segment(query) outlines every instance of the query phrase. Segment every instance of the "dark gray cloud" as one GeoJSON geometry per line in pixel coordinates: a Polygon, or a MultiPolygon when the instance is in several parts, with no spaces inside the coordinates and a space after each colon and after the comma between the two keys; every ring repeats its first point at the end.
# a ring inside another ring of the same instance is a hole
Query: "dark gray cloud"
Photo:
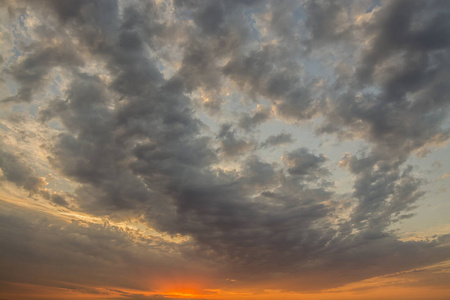
{"type": "Polygon", "coordinates": [[[446,35],[443,16],[449,14],[448,4],[442,1],[426,3],[421,2],[395,1],[375,13],[373,23],[367,24],[363,27],[364,35],[372,40],[367,47],[362,50],[362,55],[356,67],[355,80],[339,91],[340,95],[336,95],[338,101],[333,102],[329,117],[323,126],[319,128],[318,132],[336,132],[344,128],[358,135],[365,135],[370,142],[374,143],[380,152],[386,151],[393,155],[404,156],[432,141],[438,142],[448,139],[448,130],[443,128],[443,122],[447,116],[448,100],[445,82],[449,75],[447,53],[449,44],[446,38],[441,39],[436,37],[446,35]]]}
{"type": "Polygon", "coordinates": [[[323,154],[317,156],[311,153],[306,148],[302,148],[286,154],[281,158],[288,168],[288,172],[292,175],[307,176],[314,178],[320,177],[320,175],[324,175],[329,174],[327,170],[320,167],[327,159],[323,154]]]}
{"type": "Polygon", "coordinates": [[[176,77],[182,81],[187,89],[190,90],[200,87],[217,93],[220,89],[223,81],[221,69],[223,65],[223,61],[233,57],[238,56],[247,49],[252,42],[253,29],[249,20],[249,15],[254,14],[255,10],[263,8],[265,1],[220,1],[213,3],[206,1],[174,1],[175,14],[183,21],[192,20],[195,26],[189,28],[184,34],[188,38],[182,41],[182,47],[183,53],[182,64],[176,77]]]}
{"type": "Polygon", "coordinates": [[[286,144],[288,144],[294,142],[294,139],[293,139],[291,134],[285,133],[281,133],[277,135],[272,135],[267,138],[262,144],[261,142],[261,147],[265,148],[270,147],[286,144]]]}
{"type": "Polygon", "coordinates": [[[51,195],[51,201],[56,204],[62,206],[68,206],[69,203],[66,200],[64,196],[56,193],[55,193],[51,195]]]}
{"type": "MultiPolygon", "coordinates": [[[[70,2],[50,1],[43,7],[29,3],[28,10],[40,18],[49,17],[33,34],[34,40],[19,62],[10,65],[9,72],[20,87],[17,95],[10,99],[22,104],[31,102],[45,85],[52,69],[63,69],[68,84],[59,97],[45,100],[38,113],[43,127],[56,122],[63,128],[54,138],[43,141],[52,169],[78,184],[69,199],[65,193],[41,194],[56,205],[78,209],[85,213],[123,220],[132,215],[163,233],[191,237],[190,241],[174,248],[185,258],[192,258],[245,282],[272,281],[266,286],[294,289],[320,289],[448,259],[447,236],[431,242],[402,242],[390,229],[390,225],[409,216],[422,194],[421,180],[406,163],[411,153],[429,144],[449,140],[449,131],[443,125],[448,115],[448,21],[449,9],[446,2],[392,2],[382,6],[367,23],[351,24],[347,2],[268,3],[260,1],[175,1],[172,7],[168,4],[105,1],[91,2],[70,2]],[[273,116],[288,122],[310,119],[319,115],[324,122],[316,128],[317,134],[334,134],[341,138],[358,138],[368,143],[368,155],[345,155],[341,162],[355,178],[352,194],[342,203],[344,196],[333,191],[327,157],[305,147],[283,154],[282,163],[266,161],[255,152],[295,141],[291,134],[282,133],[257,142],[252,130],[273,116]],[[224,92],[242,93],[237,101],[251,100],[274,108],[246,112],[220,126],[217,135],[209,134],[194,107],[193,100],[199,90],[212,95],[224,92]],[[319,78],[317,68],[306,66],[320,51],[350,41],[349,46],[332,49],[318,65],[331,61],[330,78],[319,78]],[[257,22],[263,22],[268,32],[257,32],[257,22]],[[345,206],[348,216],[340,214],[338,207],[345,206]],[[62,43],[47,45],[53,36],[62,43]],[[235,170],[226,170],[229,163],[238,165],[235,170]],[[355,62],[355,69],[348,67],[349,60],[355,62]]],[[[130,238],[120,229],[91,224],[86,227],[44,224],[36,229],[42,243],[32,239],[33,228],[12,217],[4,220],[8,228],[20,228],[22,236],[14,237],[14,229],[4,232],[3,240],[12,240],[1,249],[9,258],[4,263],[9,270],[19,265],[10,280],[26,281],[22,259],[49,262],[47,273],[56,278],[64,261],[68,266],[65,281],[75,281],[82,269],[97,266],[85,281],[134,286],[131,266],[144,265],[135,272],[147,271],[156,262],[142,251],[150,244],[143,242],[132,254],[130,238]],[[123,276],[113,277],[113,271],[124,271],[123,276]],[[48,249],[60,239],[59,247],[48,249]]],[[[34,193],[43,187],[42,182],[16,155],[1,152],[0,162],[5,178],[34,193]]],[[[30,268],[37,278],[41,265],[37,263],[30,268]]]]}
{"type": "Polygon", "coordinates": [[[20,88],[15,96],[4,98],[2,101],[6,102],[15,101],[15,102],[22,101],[30,102],[34,94],[41,91],[41,89],[48,80],[51,71],[54,67],[63,66],[82,65],[82,60],[72,47],[66,44],[62,46],[47,46],[44,47],[41,45],[30,46],[24,51],[28,52],[26,58],[21,63],[12,66],[6,70],[7,74],[11,75],[18,84],[20,84],[20,88]]]}
{"type": "Polygon", "coordinates": [[[305,87],[309,84],[313,87],[315,79],[311,79],[306,82],[301,79],[302,71],[302,65],[295,56],[291,60],[283,47],[265,46],[256,51],[252,51],[246,55],[237,57],[231,60],[222,68],[222,72],[239,86],[244,91],[248,93],[254,99],[259,96],[263,96],[270,100],[275,104],[277,112],[282,116],[293,120],[307,119],[311,118],[317,111],[318,106],[323,99],[315,93],[313,88],[305,87]]]}
{"type": "Polygon", "coordinates": [[[239,127],[247,131],[254,129],[254,128],[268,120],[271,116],[271,112],[269,108],[261,108],[256,110],[255,113],[251,115],[247,114],[243,114],[240,118],[238,123],[239,127]]]}
{"type": "Polygon", "coordinates": [[[3,175],[7,180],[28,191],[33,193],[37,193],[42,188],[46,185],[45,179],[37,176],[32,168],[28,166],[18,157],[11,153],[0,150],[0,167],[3,173],[3,175]]]}
{"type": "Polygon", "coordinates": [[[258,185],[266,189],[270,187],[274,183],[276,183],[277,172],[271,164],[262,161],[256,156],[250,156],[247,160],[244,166],[242,178],[243,181],[251,184],[251,186],[258,185]]]}
{"type": "Polygon", "coordinates": [[[351,41],[352,29],[352,23],[350,16],[349,6],[351,5],[351,1],[341,1],[337,2],[333,1],[307,1],[304,5],[306,18],[305,25],[307,29],[307,36],[305,39],[305,43],[308,51],[327,45],[331,43],[335,45],[339,42],[343,41],[347,42],[351,41]]]}
{"type": "MultiPolygon", "coordinates": [[[[362,236],[375,239],[384,237],[388,226],[395,222],[413,216],[412,209],[423,194],[420,188],[423,181],[414,174],[412,167],[403,165],[411,153],[428,145],[448,140],[449,134],[443,123],[448,115],[448,99],[444,83],[448,75],[448,61],[444,53],[448,52],[448,39],[441,37],[448,34],[443,15],[449,15],[449,6],[443,2],[395,1],[383,6],[373,14],[371,21],[358,25],[363,38],[368,40],[367,46],[363,47],[354,70],[346,66],[345,59],[337,64],[335,90],[329,90],[335,101],[329,102],[327,116],[324,123],[316,129],[318,133],[335,133],[342,138],[363,138],[371,144],[372,149],[371,153],[359,157],[348,155],[341,162],[356,176],[353,195],[356,205],[352,215],[351,224],[343,225],[357,228],[362,236]]],[[[329,37],[327,42],[333,42],[334,37],[329,37]]]]}
{"type": "Polygon", "coordinates": [[[358,176],[355,182],[353,195],[357,200],[357,205],[354,210],[351,222],[357,228],[374,238],[382,236],[386,227],[392,223],[412,216],[410,212],[416,202],[423,194],[419,189],[422,181],[414,176],[412,166],[408,166],[402,170],[399,166],[401,165],[401,161],[388,162],[373,154],[368,155],[360,158],[348,155],[346,155],[340,163],[346,167],[353,173],[358,176]]]}
{"type": "Polygon", "coordinates": [[[430,60],[421,57],[426,53],[447,49],[450,43],[447,17],[450,9],[448,3],[441,1],[424,2],[420,1],[395,1],[377,13],[375,23],[367,26],[364,33],[374,38],[370,46],[363,51],[361,66],[358,70],[358,76],[364,81],[373,79],[376,66],[385,62],[392,56],[399,55],[405,60],[405,64],[401,63],[396,66],[392,65],[394,73],[388,74],[395,78],[391,84],[391,89],[405,89],[421,88],[421,82],[434,73],[435,69],[427,70],[423,64],[429,64],[430,60]],[[401,68],[408,68],[402,72],[401,68]]]}
{"type": "Polygon", "coordinates": [[[236,137],[236,130],[232,130],[230,124],[223,124],[220,131],[218,136],[220,148],[220,151],[224,153],[225,155],[230,157],[245,154],[249,152],[255,148],[255,144],[246,139],[242,138],[236,137]]]}
{"type": "Polygon", "coordinates": [[[345,156],[342,162],[356,177],[353,194],[357,203],[352,220],[355,226],[367,230],[367,234],[379,238],[389,225],[399,220],[412,216],[411,210],[417,201],[424,194],[420,190],[420,186],[423,181],[415,175],[412,168],[404,165],[408,157],[415,151],[434,143],[441,143],[449,139],[449,132],[444,123],[448,116],[448,94],[444,83],[449,76],[447,55],[449,46],[448,39],[448,26],[443,25],[449,14],[450,8],[446,2],[395,1],[383,6],[373,14],[371,22],[360,24],[363,38],[369,41],[357,61],[354,72],[346,67],[343,61],[338,65],[336,87],[332,94],[337,100],[330,103],[326,121],[316,129],[318,133],[336,133],[342,138],[363,138],[371,144],[372,152],[359,158],[355,156],[345,156]]]}

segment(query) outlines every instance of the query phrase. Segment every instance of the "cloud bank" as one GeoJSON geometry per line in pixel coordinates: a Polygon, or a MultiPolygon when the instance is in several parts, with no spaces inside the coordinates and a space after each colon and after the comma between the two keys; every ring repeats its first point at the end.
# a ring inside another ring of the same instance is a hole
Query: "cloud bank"
{"type": "Polygon", "coordinates": [[[17,272],[4,274],[2,280],[36,283],[42,264],[46,263],[44,278],[55,280],[64,273],[64,281],[144,289],[143,284],[132,280],[153,268],[169,274],[173,268],[214,275],[215,286],[224,286],[227,277],[242,286],[264,284],[268,288],[305,291],[325,289],[376,276],[412,269],[449,259],[448,236],[439,236],[432,240],[403,241],[391,227],[413,216],[420,200],[427,199],[422,187],[426,182],[410,162],[412,156],[449,141],[448,114],[449,110],[450,4],[446,1],[335,2],[327,1],[172,1],[3,1],[2,35],[9,37],[2,47],[4,94],[2,101],[2,136],[7,136],[0,152],[2,179],[44,200],[90,216],[119,222],[134,219],[164,235],[186,237],[179,245],[161,241],[133,240],[127,232],[105,225],[69,225],[52,220],[32,225],[32,216],[11,210],[2,223],[2,267],[17,272]],[[337,162],[326,154],[334,150],[316,147],[293,134],[301,128],[309,128],[317,139],[334,138],[337,142],[355,141],[365,144],[364,149],[348,149],[337,162]],[[336,187],[334,174],[338,168],[352,179],[352,188],[346,193],[336,187]],[[71,182],[71,188],[48,186],[43,178],[49,173],[71,182]],[[27,117],[33,125],[26,126],[10,117],[18,113],[27,117]],[[30,134],[31,147],[21,140],[20,131],[30,134]],[[40,167],[28,167],[33,159],[42,161],[40,167]],[[99,270],[80,281],[85,270],[99,270]],[[30,147],[39,148],[43,155],[37,157],[30,147]],[[277,131],[265,133],[270,123],[277,131]],[[21,272],[31,264],[29,276],[21,272]],[[278,160],[270,159],[274,153],[280,154],[278,160]],[[194,257],[198,264],[187,262],[194,257]]]}

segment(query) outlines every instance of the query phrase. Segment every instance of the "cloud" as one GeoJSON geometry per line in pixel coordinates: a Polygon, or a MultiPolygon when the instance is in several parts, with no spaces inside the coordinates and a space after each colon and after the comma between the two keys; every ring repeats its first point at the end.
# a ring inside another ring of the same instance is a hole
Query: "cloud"
{"type": "Polygon", "coordinates": [[[436,6],[418,2],[398,1],[382,8],[375,13],[372,22],[361,26],[367,46],[362,49],[362,54],[357,64],[354,81],[341,89],[336,101],[330,104],[330,112],[324,125],[317,132],[337,132],[343,128],[359,136],[364,135],[366,140],[374,144],[380,152],[387,152],[404,157],[423,146],[436,140],[448,140],[448,131],[441,126],[447,116],[447,108],[445,80],[448,76],[447,59],[444,55],[448,49],[447,38],[437,40],[436,36],[445,35],[445,26],[442,26],[442,15],[448,13],[448,4],[436,3],[436,6]],[[409,10],[406,14],[406,5],[409,10]],[[426,35],[429,39],[423,40],[426,35]]]}
{"type": "Polygon", "coordinates": [[[392,162],[388,162],[370,153],[369,155],[361,158],[354,157],[350,155],[345,155],[340,165],[346,166],[352,173],[357,174],[357,178],[355,182],[353,196],[357,199],[358,203],[354,210],[352,223],[358,228],[363,228],[368,232],[375,237],[382,235],[385,229],[392,222],[412,216],[406,213],[412,209],[414,204],[424,193],[418,189],[421,183],[420,179],[414,176],[413,167],[409,166],[402,170],[398,167],[402,162],[396,161],[392,162]]]}
{"type": "Polygon", "coordinates": [[[238,123],[239,127],[247,131],[248,131],[263,123],[268,120],[271,116],[271,110],[268,108],[259,106],[253,115],[245,114],[243,114],[240,118],[238,123]]]}
{"type": "Polygon", "coordinates": [[[329,172],[319,166],[328,159],[323,155],[317,156],[311,153],[306,148],[302,148],[286,154],[281,158],[288,168],[288,172],[292,175],[298,175],[302,176],[311,175],[309,176],[325,175],[329,172]]]}
{"type": "MultiPolygon", "coordinates": [[[[43,127],[58,127],[57,134],[42,141],[48,167],[55,175],[73,182],[73,192],[43,190],[45,184],[18,154],[25,146],[15,145],[0,153],[0,163],[5,179],[52,202],[54,207],[112,220],[138,219],[162,235],[183,236],[186,242],[179,244],[143,238],[117,226],[43,220],[39,227],[18,210],[3,220],[7,244],[2,243],[6,269],[15,270],[8,280],[42,282],[39,269],[44,267],[48,279],[55,280],[63,273],[64,281],[146,288],[139,276],[149,271],[151,279],[181,268],[186,275],[208,269],[247,284],[267,283],[267,287],[306,290],[322,289],[448,259],[448,236],[431,241],[402,242],[390,226],[410,216],[422,195],[421,179],[407,161],[411,153],[428,145],[447,142],[450,131],[444,126],[448,116],[448,54],[447,23],[449,8],[445,2],[392,2],[372,11],[365,22],[357,22],[351,12],[365,14],[365,9],[347,2],[308,2],[226,1],[122,2],[69,2],[49,1],[47,6],[23,2],[26,11],[43,21],[30,35],[30,45],[19,45],[21,58],[9,65],[8,72],[19,88],[5,116],[20,108],[43,127]],[[354,177],[352,190],[342,194],[333,188],[333,160],[325,155],[335,149],[316,149],[309,140],[297,141],[294,134],[284,133],[286,126],[300,126],[315,123],[318,140],[328,133],[342,139],[356,139],[367,145],[367,153],[346,153],[339,164],[354,177]],[[212,95],[224,102],[213,107],[221,112],[208,117],[193,103],[198,95],[212,95]],[[278,120],[282,131],[261,141],[255,128],[273,117],[278,120]],[[283,154],[280,161],[267,161],[274,147],[297,142],[297,149],[283,154]],[[52,91],[52,71],[66,82],[63,89],[52,91]],[[41,90],[47,90],[48,95],[40,98],[41,90]],[[258,107],[249,112],[249,103],[258,107]]],[[[12,9],[23,5],[10,3],[12,9]]]]}
{"type": "Polygon", "coordinates": [[[263,148],[272,147],[280,145],[287,144],[294,142],[294,141],[291,134],[285,133],[281,133],[277,135],[272,135],[268,137],[265,141],[261,143],[261,147],[263,148]]]}
{"type": "Polygon", "coordinates": [[[16,101],[31,101],[33,94],[43,87],[52,68],[58,66],[66,64],[69,65],[80,65],[81,61],[72,48],[65,49],[61,47],[48,47],[44,49],[34,49],[32,48],[28,51],[32,52],[24,61],[17,65],[12,66],[7,72],[13,77],[15,81],[21,85],[17,95],[9,97],[3,99],[4,102],[16,101]]]}
{"type": "Polygon", "coordinates": [[[236,130],[231,130],[231,126],[228,124],[223,124],[218,137],[221,151],[227,156],[232,156],[241,155],[252,150],[254,146],[252,142],[242,138],[236,138],[236,130]]]}
{"type": "MultiPolygon", "coordinates": [[[[351,5],[348,1],[335,2],[327,1],[307,1],[304,5],[306,18],[305,26],[308,30],[308,34],[304,44],[308,45],[309,51],[315,48],[319,48],[328,44],[342,41],[351,42],[352,26],[351,16],[347,9],[345,9],[351,5]]],[[[356,5],[351,8],[357,10],[356,5]]]]}
{"type": "Polygon", "coordinates": [[[46,186],[47,184],[44,178],[36,176],[33,169],[29,167],[16,156],[10,153],[4,151],[0,151],[0,167],[2,171],[3,175],[9,181],[24,189],[33,193],[37,193],[42,188],[46,186]]]}
{"type": "MultiPolygon", "coordinates": [[[[95,292],[98,287],[114,286],[121,290],[133,289],[142,291],[149,288],[147,280],[139,279],[135,272],[146,274],[147,278],[171,276],[176,273],[180,274],[186,271],[186,264],[177,259],[178,245],[155,236],[147,236],[143,231],[122,228],[112,224],[100,224],[88,221],[72,220],[62,220],[51,215],[23,208],[2,202],[2,239],[9,241],[0,245],[0,251],[2,255],[1,266],[6,272],[1,275],[2,282],[21,282],[62,288],[66,288],[84,293],[95,292]]],[[[154,289],[159,288],[153,284],[150,288],[154,289]]]]}
{"type": "Polygon", "coordinates": [[[239,88],[248,93],[253,99],[258,96],[262,96],[272,101],[275,105],[276,111],[282,116],[291,119],[309,119],[317,112],[317,105],[322,101],[320,98],[316,99],[314,90],[306,87],[306,83],[301,80],[302,65],[294,56],[291,61],[284,56],[285,49],[267,45],[256,51],[252,51],[247,55],[239,57],[229,61],[222,69],[223,74],[232,80],[239,88]]]}

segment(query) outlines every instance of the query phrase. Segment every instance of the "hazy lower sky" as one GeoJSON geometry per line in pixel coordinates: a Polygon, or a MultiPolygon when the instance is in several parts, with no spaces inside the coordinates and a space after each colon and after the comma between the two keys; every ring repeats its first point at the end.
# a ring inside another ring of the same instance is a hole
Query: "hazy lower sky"
{"type": "Polygon", "coordinates": [[[450,148],[450,1],[362,1],[215,0],[105,1],[0,1],[0,298],[9,300],[50,299],[416,299],[450,299],[450,148]]]}

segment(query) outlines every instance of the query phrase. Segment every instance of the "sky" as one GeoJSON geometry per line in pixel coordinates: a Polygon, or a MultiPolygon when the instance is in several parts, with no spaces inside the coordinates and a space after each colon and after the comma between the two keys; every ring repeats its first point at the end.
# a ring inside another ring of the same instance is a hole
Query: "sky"
{"type": "Polygon", "coordinates": [[[450,127],[450,2],[409,0],[277,1],[256,0],[62,1],[0,1],[0,271],[0,299],[121,299],[128,300],[161,299],[450,299],[450,163],[449,153],[450,127]]]}

